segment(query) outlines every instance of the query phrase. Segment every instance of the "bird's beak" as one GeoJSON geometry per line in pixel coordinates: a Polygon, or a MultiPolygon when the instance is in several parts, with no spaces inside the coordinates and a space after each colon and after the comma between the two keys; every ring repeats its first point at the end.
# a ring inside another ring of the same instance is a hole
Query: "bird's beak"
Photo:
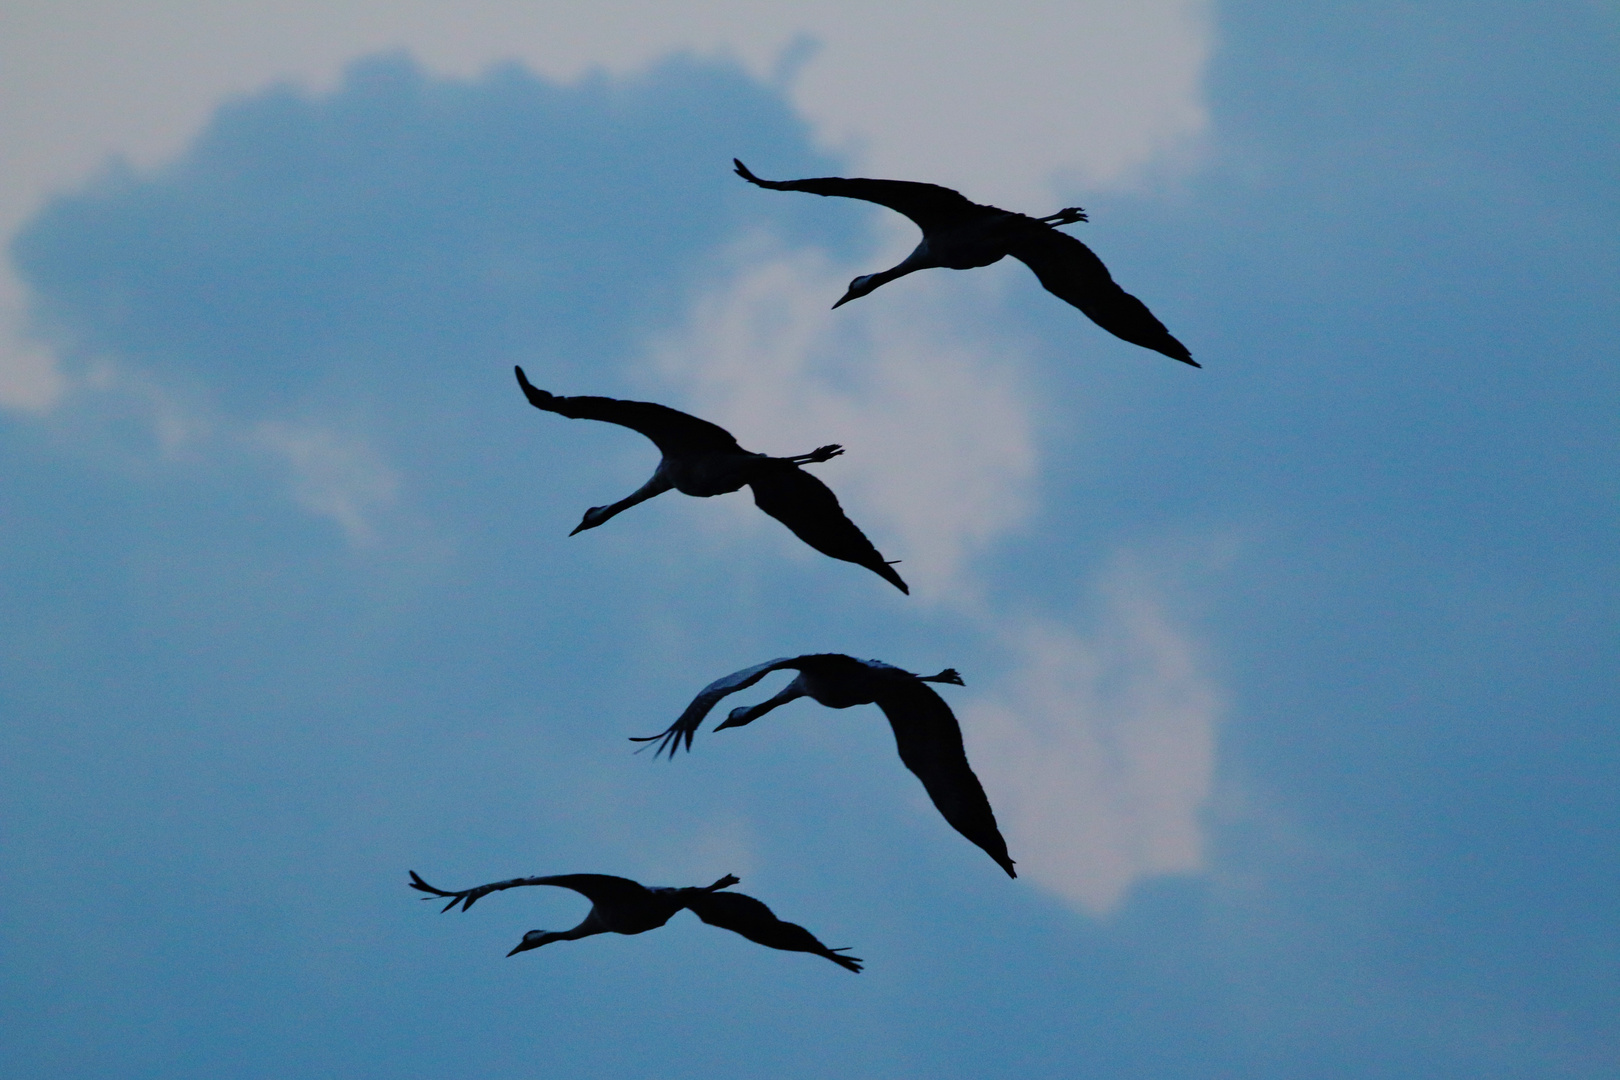
{"type": "Polygon", "coordinates": [[[835,309],[852,300],[859,297],[853,290],[850,290],[839,300],[831,308],[835,309]]]}
{"type": "Polygon", "coordinates": [[[526,937],[506,955],[510,957],[524,951],[528,951],[538,947],[544,943],[543,939],[537,938],[531,940],[526,937]]]}

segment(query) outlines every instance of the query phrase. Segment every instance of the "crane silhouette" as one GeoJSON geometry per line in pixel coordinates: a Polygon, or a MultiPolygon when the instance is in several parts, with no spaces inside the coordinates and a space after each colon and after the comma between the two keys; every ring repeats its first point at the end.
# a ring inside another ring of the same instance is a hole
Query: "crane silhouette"
{"type": "Polygon", "coordinates": [[[778,919],[764,903],[747,895],[722,891],[740,880],[730,874],[705,887],[648,887],[627,878],[597,874],[570,874],[508,879],[454,892],[438,889],[410,870],[410,886],[435,898],[448,898],[443,913],[459,905],[465,911],[486,894],[513,888],[540,885],[563,887],[581,893],[593,904],[582,923],[567,931],[530,930],[508,956],[559,941],[574,940],[609,932],[633,936],[663,926],[682,909],[692,910],[703,922],[732,931],[754,942],[778,950],[807,952],[822,956],[851,971],[860,972],[863,960],[845,955],[847,948],[829,949],[803,927],[778,919]]]}
{"type": "Polygon", "coordinates": [[[876,660],[860,660],[844,654],[812,654],[774,660],[721,677],[704,688],[671,726],[659,735],[631,738],[634,742],[657,743],[656,755],[666,753],[672,758],[683,742],[687,751],[704,718],[722,698],[751,686],[775,670],[792,669],[799,673],[783,690],[764,702],[734,709],[714,731],[746,725],[787,702],[806,696],[834,710],[875,702],[891,724],[901,762],[919,778],[937,809],[952,827],[982,849],[1012,877],[1017,875],[984,790],[967,761],[959,724],[945,701],[926,682],[962,685],[961,677],[953,668],[923,677],[876,660]]]}
{"type": "Polygon", "coordinates": [[[823,554],[868,568],[907,594],[910,588],[855,524],[846,516],[831,489],[799,465],[826,461],[844,452],[837,444],[823,446],[805,455],[772,457],[743,450],[729,432],[714,424],[663,405],[590,396],[558,396],[532,386],[521,367],[515,367],[516,377],[527,399],[535,408],[572,418],[599,420],[630,428],[651,439],[663,456],[651,479],[635,492],[613,504],[589,508],[571,535],[599,526],[626,509],[671,489],[699,498],[725,494],[749,485],[757,507],[786,525],[796,536],[823,554]]]}
{"type": "Polygon", "coordinates": [[[906,259],[888,270],[856,277],[834,308],[868,294],[884,284],[916,271],[936,267],[968,269],[989,265],[1010,254],[1027,265],[1047,290],[1080,310],[1095,323],[1116,336],[1195,367],[1201,366],[1142,302],[1116,285],[1102,261],[1082,242],[1055,227],[1088,220],[1084,210],[1074,206],[1040,219],[972,202],[954,190],[934,184],[880,179],[828,177],[783,181],[764,180],[754,175],[739,159],[733,159],[737,175],[760,187],[858,199],[883,205],[910,218],[923,232],[922,240],[906,259]]]}

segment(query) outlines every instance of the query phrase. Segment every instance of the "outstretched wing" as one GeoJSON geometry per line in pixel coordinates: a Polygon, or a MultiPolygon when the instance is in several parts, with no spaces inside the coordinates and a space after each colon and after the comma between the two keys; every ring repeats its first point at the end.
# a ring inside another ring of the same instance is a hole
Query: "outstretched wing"
{"type": "Polygon", "coordinates": [[[1199,368],[1186,347],[1176,339],[1140,300],[1120,288],[1095,253],[1075,237],[1035,222],[1009,244],[1009,253],[1027,264],[1047,290],[1077,308],[1103,329],[1123,339],[1199,368]]]}
{"type": "Polygon", "coordinates": [[[876,701],[890,722],[902,762],[920,779],[934,804],[951,826],[990,855],[1011,877],[1017,875],[984,790],[968,763],[959,724],[945,701],[927,685],[911,677],[886,686],[876,701]]]}
{"type": "Polygon", "coordinates": [[[631,737],[632,742],[659,742],[654,757],[666,752],[672,757],[684,738],[685,748],[690,751],[693,736],[703,720],[719,701],[730,694],[748,688],[773,671],[796,666],[801,657],[781,658],[736,672],[716,680],[703,689],[669,728],[657,735],[645,737],[631,737]]]}
{"type": "Polygon", "coordinates": [[[926,183],[880,179],[828,177],[783,181],[769,181],[758,178],[739,160],[733,159],[737,174],[755,185],[774,190],[790,190],[870,201],[901,213],[909,218],[926,232],[955,225],[979,215],[998,212],[994,208],[975,204],[953,189],[926,183]]]}
{"type": "Polygon", "coordinates": [[[593,396],[558,396],[532,386],[521,367],[515,367],[515,373],[527,399],[536,408],[571,418],[598,420],[621,425],[641,433],[655,443],[664,455],[673,455],[698,451],[743,452],[732,435],[720,426],[663,405],[593,396]]]}
{"type": "Polygon", "coordinates": [[[638,882],[620,877],[596,874],[572,874],[509,879],[454,892],[439,889],[428,884],[415,871],[409,871],[411,887],[434,897],[448,898],[449,902],[442,910],[446,912],[460,904],[464,912],[479,899],[490,893],[523,886],[546,885],[568,888],[585,895],[593,904],[605,902],[610,903],[633,902],[649,894],[648,890],[638,882]]]}
{"type": "Polygon", "coordinates": [[[778,919],[766,904],[750,896],[728,892],[697,893],[686,905],[704,922],[735,932],[756,943],[778,950],[807,952],[822,956],[854,972],[861,971],[862,960],[841,954],[848,950],[828,948],[802,926],[778,919]]]}
{"type": "Polygon", "coordinates": [[[846,516],[833,492],[816,477],[795,465],[783,463],[782,467],[771,469],[749,482],[756,504],[760,509],[783,523],[802,540],[823,554],[868,568],[907,594],[910,589],[860,529],[846,516]]]}

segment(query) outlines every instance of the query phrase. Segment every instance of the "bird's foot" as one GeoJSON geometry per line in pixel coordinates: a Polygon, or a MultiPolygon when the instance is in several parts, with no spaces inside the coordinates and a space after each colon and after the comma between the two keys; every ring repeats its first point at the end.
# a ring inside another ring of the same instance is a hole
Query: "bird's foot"
{"type": "Polygon", "coordinates": [[[793,457],[788,460],[796,464],[824,462],[844,453],[844,448],[838,444],[829,444],[818,448],[810,453],[793,457]]]}
{"type": "Polygon", "coordinates": [[[1036,219],[1053,226],[1057,226],[1081,222],[1085,222],[1089,220],[1087,213],[1080,207],[1068,207],[1048,216],[1036,219]]]}
{"type": "Polygon", "coordinates": [[[851,947],[829,948],[823,955],[846,969],[856,973],[861,973],[864,962],[861,958],[843,955],[849,951],[851,947]]]}

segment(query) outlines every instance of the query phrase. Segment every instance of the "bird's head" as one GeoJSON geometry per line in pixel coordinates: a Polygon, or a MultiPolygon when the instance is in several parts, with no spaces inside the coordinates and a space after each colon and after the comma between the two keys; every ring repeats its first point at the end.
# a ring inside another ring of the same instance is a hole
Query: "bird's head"
{"type": "Polygon", "coordinates": [[[881,283],[874,280],[878,275],[872,274],[855,277],[850,283],[845,295],[833,305],[834,309],[850,301],[864,296],[870,293],[881,283]]]}
{"type": "Polygon", "coordinates": [[[569,535],[571,536],[603,524],[612,515],[604,514],[605,507],[591,507],[585,513],[580,524],[573,529],[569,535]]]}
{"type": "Polygon", "coordinates": [[[527,932],[519,943],[507,955],[508,957],[543,946],[561,938],[560,933],[536,929],[527,932]]]}
{"type": "Polygon", "coordinates": [[[714,728],[715,731],[734,727],[743,726],[752,722],[756,717],[751,706],[743,706],[732,709],[725,720],[714,728]]]}

